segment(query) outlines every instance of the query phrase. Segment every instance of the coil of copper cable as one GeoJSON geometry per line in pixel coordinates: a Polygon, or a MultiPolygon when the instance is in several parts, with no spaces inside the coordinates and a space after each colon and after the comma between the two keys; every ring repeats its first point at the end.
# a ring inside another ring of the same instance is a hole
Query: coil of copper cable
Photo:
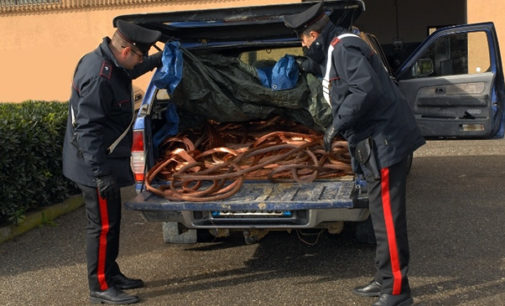
{"type": "Polygon", "coordinates": [[[334,178],[352,174],[347,142],[340,139],[335,139],[330,152],[324,151],[322,135],[303,126],[276,117],[267,121],[251,122],[246,125],[235,123],[220,124],[210,122],[206,134],[193,131],[194,141],[186,134],[180,134],[175,137],[169,137],[162,143],[159,161],[148,171],[145,180],[146,189],[158,195],[173,201],[185,201],[200,202],[221,200],[230,197],[238,191],[245,180],[284,180],[302,183],[309,183],[317,179],[334,178]]]}

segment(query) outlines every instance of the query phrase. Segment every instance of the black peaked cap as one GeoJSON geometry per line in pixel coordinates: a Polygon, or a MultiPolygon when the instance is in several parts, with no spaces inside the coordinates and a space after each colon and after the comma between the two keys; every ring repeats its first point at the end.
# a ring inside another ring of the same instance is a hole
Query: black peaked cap
{"type": "Polygon", "coordinates": [[[319,20],[324,14],[323,5],[323,1],[313,5],[306,10],[300,13],[291,15],[287,15],[283,17],[285,26],[294,30],[299,33],[304,31],[307,27],[319,20]]]}
{"type": "Polygon", "coordinates": [[[159,40],[161,36],[161,32],[160,31],[148,29],[133,23],[121,20],[117,20],[117,26],[118,30],[122,37],[133,45],[137,47],[143,54],[147,54],[151,46],[159,40]]]}

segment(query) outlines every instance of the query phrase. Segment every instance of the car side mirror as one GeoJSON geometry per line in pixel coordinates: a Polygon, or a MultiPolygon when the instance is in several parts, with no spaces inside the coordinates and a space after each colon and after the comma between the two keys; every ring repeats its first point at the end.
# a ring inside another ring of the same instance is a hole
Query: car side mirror
{"type": "Polygon", "coordinates": [[[413,77],[426,77],[431,75],[434,71],[434,65],[432,59],[428,58],[423,58],[416,60],[415,64],[412,66],[411,71],[413,77]]]}

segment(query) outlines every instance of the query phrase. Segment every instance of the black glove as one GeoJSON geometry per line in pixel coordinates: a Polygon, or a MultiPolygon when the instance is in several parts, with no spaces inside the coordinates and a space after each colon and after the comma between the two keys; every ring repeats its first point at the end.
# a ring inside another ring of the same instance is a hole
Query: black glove
{"type": "Polygon", "coordinates": [[[297,56],[296,55],[295,60],[300,70],[306,73],[310,73],[316,75],[321,75],[320,68],[318,64],[316,62],[309,58],[305,56],[297,56]]]}
{"type": "Polygon", "coordinates": [[[117,197],[118,191],[119,193],[119,188],[113,176],[111,175],[105,175],[107,176],[98,177],[95,179],[100,196],[105,199],[111,199],[115,197],[117,197]]]}
{"type": "Polygon", "coordinates": [[[305,72],[311,72],[313,64],[311,60],[307,57],[303,56],[297,56],[296,55],[295,60],[297,64],[300,69],[301,70],[305,72]]]}
{"type": "Polygon", "coordinates": [[[302,67],[303,66],[304,62],[308,60],[305,56],[295,56],[295,60],[297,64],[301,69],[302,67]]]}
{"type": "Polygon", "coordinates": [[[324,145],[325,151],[330,152],[331,150],[332,142],[334,137],[336,136],[337,132],[334,126],[332,125],[330,125],[326,130],[324,136],[324,145]]]}

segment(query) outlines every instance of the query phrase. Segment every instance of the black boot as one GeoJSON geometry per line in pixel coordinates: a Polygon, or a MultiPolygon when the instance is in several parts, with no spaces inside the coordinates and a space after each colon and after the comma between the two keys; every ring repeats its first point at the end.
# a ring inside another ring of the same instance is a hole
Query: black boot
{"type": "Polygon", "coordinates": [[[399,295],[381,294],[378,300],[371,306],[409,306],[413,304],[413,300],[410,294],[411,293],[404,293],[399,295]]]}
{"type": "Polygon", "coordinates": [[[93,303],[119,304],[130,304],[139,302],[139,298],[136,296],[130,295],[114,287],[110,287],[110,288],[104,291],[90,291],[90,302],[93,303]]]}
{"type": "Polygon", "coordinates": [[[112,285],[121,290],[125,290],[129,289],[140,288],[144,286],[143,280],[139,279],[135,279],[129,278],[124,275],[120,273],[111,278],[111,281],[112,285]]]}
{"type": "Polygon", "coordinates": [[[364,286],[353,288],[353,293],[360,296],[369,297],[376,297],[380,296],[380,294],[382,286],[378,281],[374,280],[373,279],[370,283],[364,286]]]}

